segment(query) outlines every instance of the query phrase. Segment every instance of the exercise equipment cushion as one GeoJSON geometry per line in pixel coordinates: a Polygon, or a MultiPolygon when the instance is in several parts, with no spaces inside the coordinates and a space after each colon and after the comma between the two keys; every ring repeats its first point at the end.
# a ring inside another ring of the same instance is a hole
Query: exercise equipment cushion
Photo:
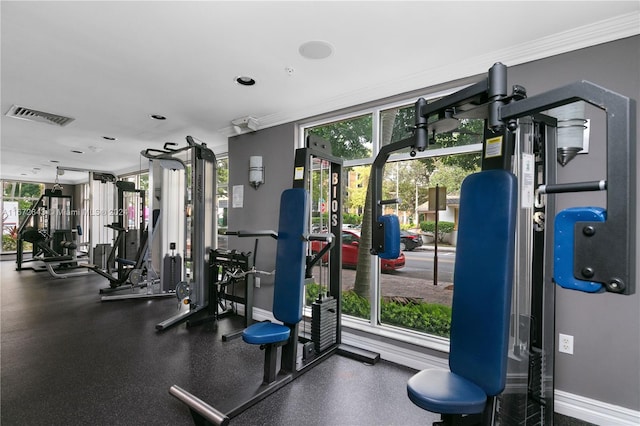
{"type": "Polygon", "coordinates": [[[385,259],[396,259],[400,254],[400,229],[399,220],[396,215],[383,215],[379,217],[378,222],[384,224],[384,245],[385,249],[384,252],[378,252],[378,257],[385,259]]]}
{"type": "Polygon", "coordinates": [[[434,412],[452,414],[474,414],[483,412],[487,397],[483,389],[460,376],[442,369],[426,369],[413,376],[408,383],[408,396],[413,403],[426,410],[434,412]]]}
{"type": "Polygon", "coordinates": [[[574,275],[574,264],[575,224],[578,222],[606,222],[606,210],[600,207],[574,207],[561,211],[556,215],[554,229],[554,282],[560,286],[567,289],[578,290],[590,293],[604,291],[604,287],[601,283],[577,279],[574,275]]]}
{"type": "Polygon", "coordinates": [[[245,342],[251,344],[256,344],[260,345],[267,344],[271,344],[286,341],[288,340],[290,333],[290,329],[284,325],[267,322],[260,322],[250,326],[243,331],[242,337],[245,342]]]}
{"type": "Polygon", "coordinates": [[[484,404],[478,394],[479,389],[487,396],[497,396],[504,388],[506,379],[511,301],[515,259],[515,231],[517,208],[517,181],[514,175],[504,170],[488,170],[468,176],[463,182],[461,190],[457,249],[454,273],[454,285],[450,339],[449,371],[417,373],[407,384],[408,396],[417,405],[429,411],[446,414],[474,414],[482,411],[484,404]]]}
{"type": "Polygon", "coordinates": [[[280,211],[275,268],[273,310],[274,317],[285,324],[297,324],[302,318],[304,299],[304,285],[306,261],[306,243],[302,236],[308,231],[309,208],[308,193],[304,188],[292,188],[284,191],[281,196],[280,211]]]}

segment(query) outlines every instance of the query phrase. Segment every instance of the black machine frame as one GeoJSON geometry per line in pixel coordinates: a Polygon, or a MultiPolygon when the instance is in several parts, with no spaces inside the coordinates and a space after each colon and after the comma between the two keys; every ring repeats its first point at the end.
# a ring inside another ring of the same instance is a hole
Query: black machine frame
{"type": "MultiPolygon", "coordinates": [[[[635,265],[637,208],[635,199],[636,183],[635,157],[636,105],[634,100],[586,81],[580,81],[528,98],[525,87],[513,85],[511,96],[507,94],[507,67],[497,62],[489,70],[487,79],[431,103],[421,98],[415,104],[415,124],[413,137],[382,147],[373,164],[371,178],[373,207],[372,224],[372,255],[385,251],[384,224],[380,219],[383,207],[398,200],[381,200],[383,171],[391,153],[409,147],[413,156],[429,147],[430,137],[441,131],[445,118],[483,118],[485,122],[483,154],[487,153],[487,138],[502,137],[501,152],[496,155],[483,155],[482,169],[511,169],[515,143],[515,133],[519,127],[519,120],[531,120],[533,131],[535,163],[534,185],[538,194],[607,190],[607,217],[605,222],[576,222],[575,227],[573,270],[576,279],[599,282],[607,292],[625,295],[634,294],[636,290],[637,270],[635,265]],[[578,101],[583,101],[605,111],[607,133],[606,146],[607,158],[606,181],[557,184],[554,163],[556,143],[556,119],[542,112],[578,101]]],[[[553,424],[553,379],[555,285],[550,278],[553,274],[549,253],[553,252],[553,221],[545,221],[545,214],[556,214],[553,197],[548,197],[545,202],[532,206],[533,223],[530,300],[529,315],[512,318],[511,337],[516,341],[513,345],[512,369],[527,376],[526,383],[522,383],[522,374],[515,374],[515,383],[508,377],[508,385],[525,391],[504,392],[496,413],[491,414],[509,424],[553,424]],[[517,347],[517,335],[529,335],[527,348],[517,347]]]]}
{"type": "MultiPolygon", "coordinates": [[[[255,272],[254,263],[254,254],[250,252],[240,252],[236,250],[230,250],[217,248],[209,250],[208,269],[208,304],[202,314],[197,317],[186,322],[188,328],[215,321],[234,314],[238,314],[237,309],[229,308],[225,302],[244,304],[244,327],[248,327],[252,322],[254,277],[255,272]],[[234,289],[241,284],[244,293],[240,296],[233,291],[229,291],[230,287],[234,289]]],[[[242,328],[222,336],[222,340],[226,341],[240,336],[242,328]]]]}
{"type": "MultiPolygon", "coordinates": [[[[452,113],[458,117],[486,117],[487,129],[498,134],[516,130],[518,118],[535,115],[547,110],[579,101],[584,101],[606,112],[607,138],[607,220],[603,222],[580,222],[575,225],[581,231],[576,233],[576,253],[574,263],[574,275],[604,284],[606,291],[628,295],[635,293],[637,272],[635,262],[636,215],[637,209],[635,198],[636,184],[636,170],[632,165],[635,160],[635,146],[632,142],[636,126],[636,105],[634,100],[587,81],[580,81],[531,97],[526,97],[526,91],[522,86],[514,85],[511,96],[507,94],[507,66],[497,62],[489,69],[488,78],[440,100],[430,103],[421,98],[415,104],[416,125],[413,137],[382,147],[372,166],[372,198],[374,202],[372,220],[373,255],[384,250],[384,225],[378,219],[382,212],[382,206],[389,201],[381,200],[383,168],[391,153],[409,147],[414,151],[424,151],[428,146],[430,132],[437,131],[437,126],[429,122],[430,117],[443,117],[452,113]],[[590,227],[593,231],[588,235],[582,232],[582,227],[590,227]]],[[[599,183],[590,182],[556,187],[554,192],[572,192],[586,189],[601,190],[599,183]]]]}
{"type": "MultiPolygon", "coordinates": [[[[342,253],[340,239],[342,224],[342,159],[332,155],[330,145],[318,138],[307,137],[307,147],[297,149],[295,153],[293,188],[308,189],[309,173],[313,166],[312,159],[316,158],[329,163],[330,182],[329,213],[329,235],[337,235],[337,243],[325,245],[323,249],[314,256],[308,254],[306,262],[306,279],[312,278],[312,269],[328,251],[330,257],[328,294],[320,294],[311,309],[312,332],[310,336],[301,336],[299,324],[291,325],[291,336],[288,343],[283,345],[279,368],[274,355],[267,353],[265,357],[264,381],[248,400],[242,402],[230,411],[223,413],[190,393],[175,385],[168,392],[189,406],[195,424],[206,424],[225,425],[234,417],[286,385],[302,374],[334,354],[339,354],[376,364],[380,355],[341,344],[341,265],[342,253]],[[330,304],[331,314],[335,315],[335,322],[330,322],[334,335],[330,342],[317,342],[313,332],[314,324],[322,320],[315,316],[323,310],[322,304],[330,304]],[[301,347],[304,351],[301,357],[297,355],[301,347]]],[[[232,231],[227,234],[242,237],[252,237],[269,236],[277,239],[277,233],[273,231],[232,231]]],[[[324,241],[322,234],[310,234],[304,237],[309,241],[315,240],[324,241]]]]}
{"type": "Polygon", "coordinates": [[[77,268],[76,246],[73,236],[73,229],[71,228],[72,196],[63,194],[61,187],[46,189],[39,199],[32,203],[27,215],[17,229],[16,272],[25,269],[24,263],[39,261],[43,261],[50,274],[56,278],[64,278],[76,274],[69,271],[77,268]],[[69,229],[52,229],[52,222],[51,217],[53,209],[53,199],[62,200],[63,210],[56,211],[55,215],[61,217],[67,217],[69,229]],[[39,233],[38,238],[44,238],[43,244],[39,244],[34,241],[28,241],[33,243],[32,258],[24,259],[24,244],[27,233],[39,233]],[[43,225],[43,229],[39,229],[39,225],[43,225]]]}

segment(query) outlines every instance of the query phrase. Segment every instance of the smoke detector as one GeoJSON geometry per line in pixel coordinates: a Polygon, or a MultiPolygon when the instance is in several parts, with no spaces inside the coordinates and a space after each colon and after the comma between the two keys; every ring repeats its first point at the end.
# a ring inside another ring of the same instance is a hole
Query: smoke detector
{"type": "Polygon", "coordinates": [[[259,126],[259,121],[251,116],[246,116],[248,117],[244,117],[232,120],[231,123],[234,130],[237,134],[241,133],[246,130],[253,131],[258,130],[259,126]]]}

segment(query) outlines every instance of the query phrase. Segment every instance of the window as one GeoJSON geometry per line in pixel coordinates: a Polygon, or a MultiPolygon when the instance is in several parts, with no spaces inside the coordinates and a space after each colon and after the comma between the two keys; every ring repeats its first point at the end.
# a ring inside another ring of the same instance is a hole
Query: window
{"type": "Polygon", "coordinates": [[[369,158],[373,157],[372,134],[372,115],[368,114],[307,129],[307,134],[313,134],[331,143],[332,150],[332,154],[345,160],[353,160],[369,158]]]}
{"type": "MultiPolygon", "coordinates": [[[[2,245],[1,249],[2,253],[15,252],[17,248],[17,230],[20,225],[27,216],[31,207],[40,197],[44,192],[44,184],[38,183],[15,181],[2,181],[3,190],[2,195],[2,245]]],[[[25,250],[31,250],[30,243],[25,243],[25,250]]]]}
{"type": "Polygon", "coordinates": [[[422,158],[414,160],[406,160],[389,163],[385,169],[383,188],[386,198],[398,198],[400,203],[388,207],[387,213],[397,215],[401,224],[401,246],[405,260],[404,267],[380,276],[379,283],[380,304],[379,323],[448,338],[453,290],[453,268],[455,260],[459,193],[462,180],[469,174],[479,170],[481,156],[476,153],[422,158]],[[441,190],[439,196],[444,197],[444,209],[437,211],[434,197],[436,186],[441,190]],[[438,222],[438,233],[435,232],[436,214],[438,222]]]}
{"type": "MultiPolygon", "coordinates": [[[[223,231],[227,229],[229,194],[228,182],[229,176],[229,166],[228,157],[226,157],[217,159],[216,177],[217,175],[217,200],[218,208],[217,213],[218,229],[223,231]]],[[[228,237],[224,235],[218,234],[218,248],[228,248],[228,237]]]]}
{"type": "Polygon", "coordinates": [[[355,112],[353,117],[341,117],[338,121],[309,124],[301,134],[314,134],[330,142],[334,155],[344,158],[343,177],[343,215],[342,256],[343,315],[366,321],[369,327],[375,329],[448,338],[450,319],[458,200],[460,185],[465,176],[479,170],[483,120],[461,120],[459,127],[450,132],[434,135],[427,150],[412,157],[408,149],[392,154],[385,168],[383,180],[383,199],[399,198],[399,203],[388,205],[385,213],[393,213],[399,217],[403,234],[401,242],[404,249],[398,259],[380,260],[376,266],[371,255],[365,263],[352,260],[354,250],[368,250],[367,224],[370,220],[364,217],[371,164],[380,147],[411,137],[414,123],[414,105],[409,103],[355,112]],[[446,188],[444,193],[446,209],[437,212],[431,208],[429,201],[430,188],[446,188]],[[436,215],[438,220],[438,233],[434,232],[436,215]]]}

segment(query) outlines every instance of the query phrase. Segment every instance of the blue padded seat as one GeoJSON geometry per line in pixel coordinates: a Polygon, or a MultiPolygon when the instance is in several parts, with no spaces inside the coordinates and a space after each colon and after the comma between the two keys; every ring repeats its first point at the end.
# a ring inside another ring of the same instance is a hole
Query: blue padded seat
{"type": "Polygon", "coordinates": [[[487,399],[485,391],[480,387],[458,375],[442,369],[427,369],[416,374],[408,382],[409,398],[413,403],[426,410],[434,412],[452,414],[459,414],[482,413],[487,399]],[[461,402],[465,403],[461,409],[461,402]]]}
{"type": "Polygon", "coordinates": [[[268,322],[261,322],[252,325],[244,330],[242,337],[246,343],[260,345],[276,343],[285,341],[289,339],[290,331],[289,327],[279,324],[268,322]]]}
{"type": "Polygon", "coordinates": [[[505,386],[506,379],[510,316],[515,257],[515,231],[517,207],[517,182],[514,175],[504,170],[487,170],[468,176],[463,182],[461,190],[457,248],[454,272],[454,284],[450,338],[449,369],[429,369],[419,372],[408,381],[407,388],[408,396],[413,403],[426,410],[447,415],[479,414],[485,410],[488,399],[501,393],[505,386]]]}

